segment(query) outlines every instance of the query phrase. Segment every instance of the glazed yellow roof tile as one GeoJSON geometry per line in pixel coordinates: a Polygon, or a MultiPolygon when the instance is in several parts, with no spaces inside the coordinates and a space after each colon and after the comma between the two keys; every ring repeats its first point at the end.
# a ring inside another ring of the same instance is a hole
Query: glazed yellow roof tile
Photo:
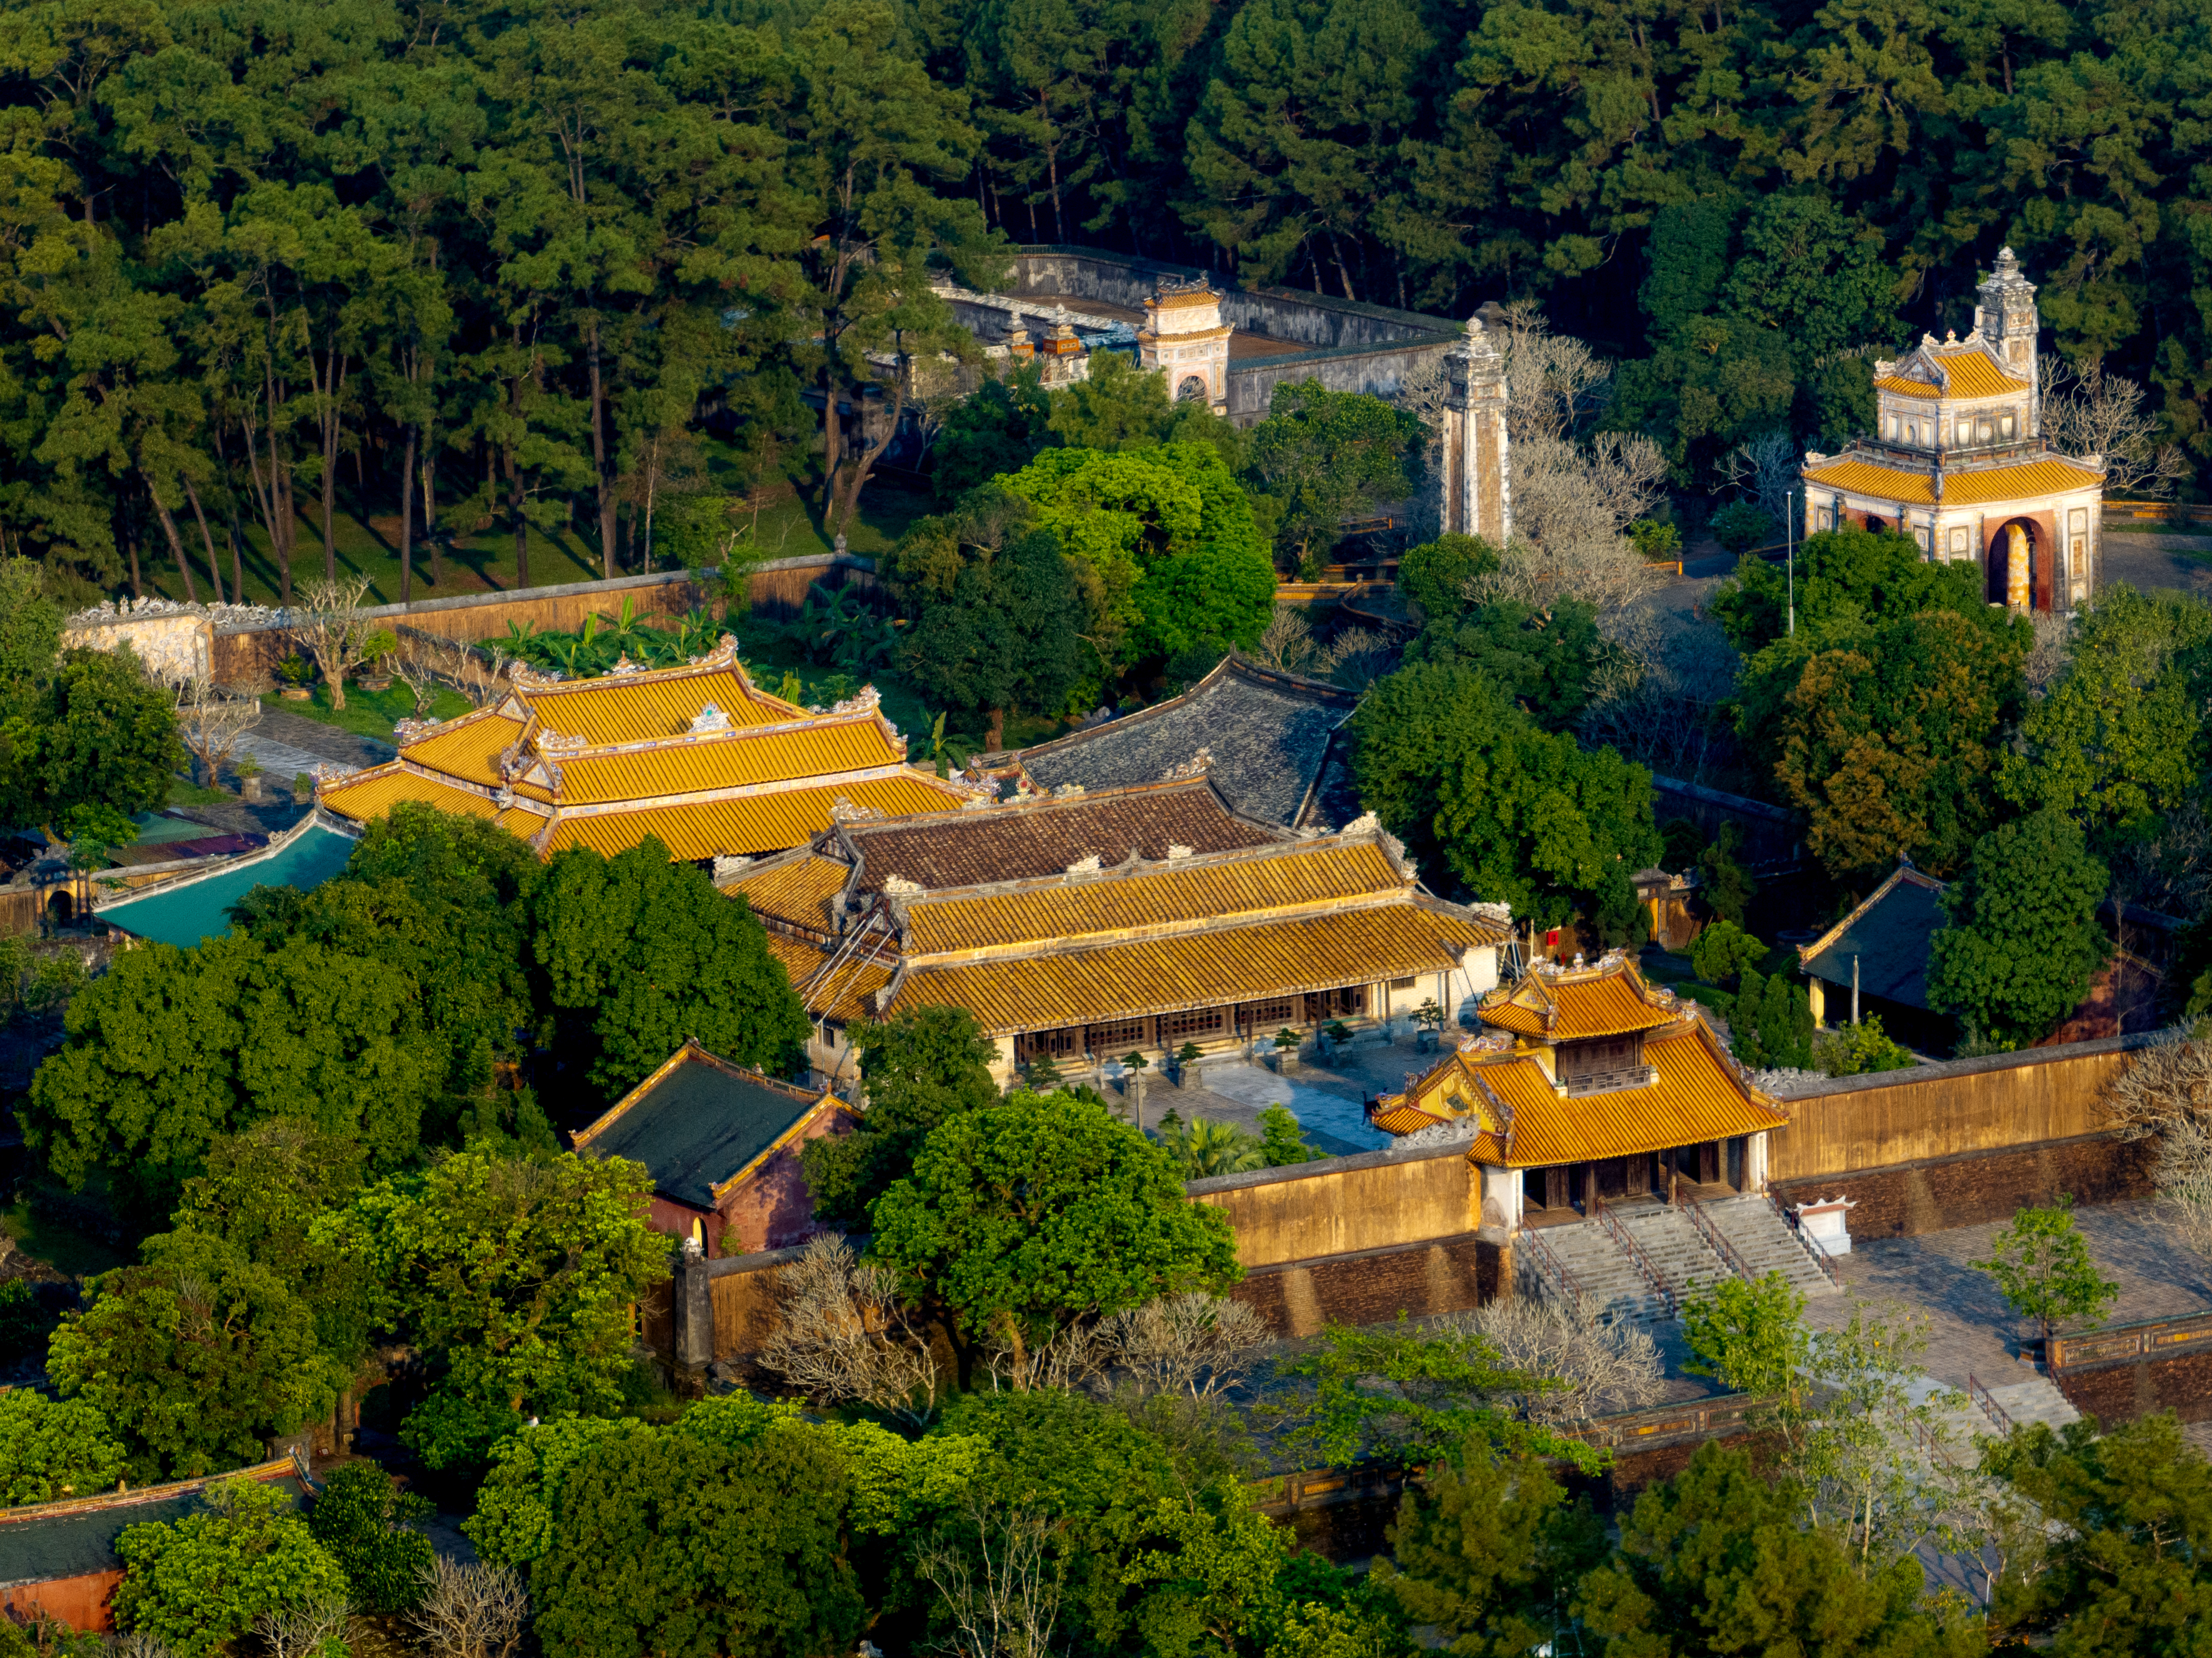
{"type": "Polygon", "coordinates": [[[588,846],[611,857],[654,835],[678,860],[780,851],[804,843],[830,825],[831,808],[842,799],[857,808],[878,810],[893,816],[941,809],[948,793],[935,780],[918,773],[904,772],[887,777],[769,792],[721,799],[686,801],[587,815],[564,813],[557,817],[544,848],[550,853],[574,846],[588,846]]]}
{"type": "Polygon", "coordinates": [[[388,812],[393,805],[404,801],[417,801],[446,811],[492,819],[502,815],[494,802],[487,796],[412,773],[398,763],[357,774],[342,783],[324,789],[320,803],[343,816],[364,822],[388,812]]]}
{"type": "Polygon", "coordinates": [[[445,725],[401,750],[405,758],[416,763],[475,783],[495,786],[501,780],[497,764],[498,756],[514,744],[524,731],[522,723],[492,712],[480,712],[445,725]]]}
{"type": "Polygon", "coordinates": [[[814,944],[772,930],[766,932],[766,944],[769,953],[783,964],[791,983],[795,987],[801,985],[812,975],[824,965],[829,957],[814,944]]]}
{"type": "Polygon", "coordinates": [[[892,1005],[951,1005],[967,1008],[994,1034],[1097,1022],[1407,976],[1457,967],[1468,948],[1497,942],[1495,931],[1452,914],[1402,902],[1231,926],[1165,938],[963,963],[911,963],[892,1005]]]}
{"type": "Polygon", "coordinates": [[[725,895],[744,897],[755,914],[775,917],[822,932],[830,929],[829,903],[838,896],[852,872],[850,865],[809,853],[777,859],[767,866],[747,872],[720,887],[725,895]]]}
{"type": "MultiPolygon", "coordinates": [[[[1966,507],[2014,501],[2097,486],[2103,475],[2064,460],[2047,459],[2009,466],[1945,472],[1943,507],[1966,507]]],[[[1883,466],[1854,459],[1826,463],[1803,474],[1808,482],[1897,503],[1925,506],[1936,505],[1929,474],[1883,466]]]]}
{"type": "Polygon", "coordinates": [[[1402,1104],[1386,1110],[1377,1110],[1370,1121],[1376,1128],[1394,1134],[1402,1135],[1441,1124],[1449,1119],[1435,1116],[1415,1107],[1402,1104]]]}
{"type": "MultiPolygon", "coordinates": [[[[559,798],[564,805],[648,799],[902,764],[901,751],[872,715],[776,732],[749,732],[663,743],[613,754],[550,755],[561,774],[559,798]]],[[[932,809],[943,809],[947,800],[942,793],[932,799],[932,809]]]]}
{"type": "Polygon", "coordinates": [[[895,965],[867,956],[830,963],[828,957],[800,993],[811,1016],[844,1026],[874,1016],[875,995],[892,980],[895,965]]]}
{"type": "Polygon", "coordinates": [[[1986,352],[1976,346],[1953,350],[1939,349],[1931,353],[1940,365],[1944,376],[1946,394],[1952,398],[1976,398],[2026,392],[2029,388],[2027,383],[2006,373],[1986,352]]]}
{"type": "Polygon", "coordinates": [[[1194,859],[1188,867],[1152,863],[1133,872],[1020,883],[1011,890],[913,899],[907,910],[908,949],[927,955],[1258,914],[1314,904],[1404,892],[1408,884],[1378,843],[1371,839],[1337,844],[1290,843],[1194,859]]]}
{"type": "Polygon", "coordinates": [[[1655,1151],[1778,1128],[1787,1121],[1783,1113],[1742,1083],[1697,1014],[1689,1013],[1646,1039],[1644,1054],[1657,1077],[1652,1084],[1578,1096],[1562,1096],[1538,1061],[1525,1052],[1493,1055],[1462,1053],[1446,1057],[1400,1095],[1385,1096],[1375,1121],[1384,1127],[1401,1112],[1424,1117],[1474,1116],[1481,1132],[1473,1154],[1480,1160],[1519,1168],[1550,1166],[1655,1151]]]}
{"type": "Polygon", "coordinates": [[[1938,400],[1942,395],[1942,388],[1933,383],[1895,376],[1876,377],[1873,383],[1877,390],[1906,397],[1929,400],[1938,400]]]}
{"type": "Polygon", "coordinates": [[[733,665],[711,668],[601,677],[564,683],[524,683],[516,689],[535,712],[539,727],[599,745],[683,734],[710,702],[736,726],[775,723],[804,716],[804,711],[757,690],[733,665]]]}
{"type": "Polygon", "coordinates": [[[1652,1029],[1673,1022],[1680,1014],[1673,1006],[1657,1006],[1635,968],[1624,963],[1609,969],[1575,970],[1556,975],[1535,971],[1486,997],[1477,1011],[1481,1022],[1519,1035],[1550,1042],[1574,1042],[1652,1029]]]}

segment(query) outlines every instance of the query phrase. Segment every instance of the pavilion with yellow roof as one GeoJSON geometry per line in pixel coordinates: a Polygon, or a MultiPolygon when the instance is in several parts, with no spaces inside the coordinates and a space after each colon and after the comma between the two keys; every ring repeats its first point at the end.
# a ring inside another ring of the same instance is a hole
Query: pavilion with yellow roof
{"type": "Polygon", "coordinates": [[[2062,456],[2044,439],[2037,371],[2039,319],[2033,288],[2008,247],[1980,288],[1974,328],[1965,339],[1926,337],[1905,358],[1874,364],[1878,429],[1836,456],[1808,452],[1802,470],[1805,534],[1851,525],[1909,533],[1928,559],[1978,563],[1989,601],[2016,610],[2069,611],[2090,601],[2100,544],[2104,458],[2062,456]]]}
{"type": "Polygon", "coordinates": [[[616,671],[609,676],[568,682],[515,667],[507,695],[480,709],[441,725],[402,724],[398,758],[319,788],[318,804],[363,823],[407,800],[489,819],[528,841],[542,857],[579,845],[611,855],[656,835],[678,860],[759,855],[801,845],[839,819],[887,817],[985,804],[989,793],[906,764],[906,740],[880,713],[872,687],[826,711],[811,711],[759,690],[737,659],[735,641],[726,635],[713,652],[679,668],[616,671]]]}
{"type": "Polygon", "coordinates": [[[1593,1215],[1599,1200],[1668,1193],[1684,1183],[1709,1195],[1716,1187],[1750,1193],[1764,1187],[1766,1135],[1788,1121],[1777,1102],[1750,1084],[1698,1007],[1650,986],[1625,957],[1615,954],[1589,968],[1546,964],[1485,997],[1476,1010],[1486,1033],[1468,1040],[1399,1093],[1379,1100],[1373,1123],[1395,1136],[1452,1129],[1468,1137],[1470,1160],[1481,1169],[1483,1224],[1516,1229],[1593,1215]]]}

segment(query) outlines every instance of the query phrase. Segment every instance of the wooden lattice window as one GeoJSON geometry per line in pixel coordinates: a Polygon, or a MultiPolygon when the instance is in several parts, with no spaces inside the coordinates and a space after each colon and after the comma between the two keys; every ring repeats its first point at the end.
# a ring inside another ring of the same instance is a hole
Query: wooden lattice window
{"type": "Polygon", "coordinates": [[[1163,1042],[1178,1042],[1196,1037],[1218,1035],[1222,1028],[1222,1010],[1218,1006],[1188,1010],[1163,1016],[1160,1022],[1163,1042]]]}
{"type": "Polygon", "coordinates": [[[1145,1044],[1146,1038],[1146,1020],[1139,1018],[1089,1026],[1085,1029],[1089,1045],[1093,1052],[1115,1054],[1145,1044]]]}

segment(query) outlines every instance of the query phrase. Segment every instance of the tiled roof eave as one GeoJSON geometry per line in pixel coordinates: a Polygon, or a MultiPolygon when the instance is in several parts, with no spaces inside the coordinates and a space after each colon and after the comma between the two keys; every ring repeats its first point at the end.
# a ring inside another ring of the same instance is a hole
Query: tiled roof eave
{"type": "Polygon", "coordinates": [[[1231,931],[1244,926],[1323,918],[1329,915],[1401,906],[1411,908],[1402,890],[1386,890],[1111,929],[950,950],[913,951],[907,958],[921,966],[961,966],[1051,957],[1087,949],[1154,941],[1231,931]]]}

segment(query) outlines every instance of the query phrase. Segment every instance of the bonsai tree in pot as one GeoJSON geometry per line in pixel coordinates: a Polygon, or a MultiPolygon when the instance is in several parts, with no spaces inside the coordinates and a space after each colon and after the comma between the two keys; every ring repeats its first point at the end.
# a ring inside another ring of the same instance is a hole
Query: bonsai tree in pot
{"type": "Polygon", "coordinates": [[[283,700],[303,701],[310,699],[313,671],[312,664],[295,650],[278,663],[276,671],[279,695],[283,700]]]}
{"type": "Polygon", "coordinates": [[[240,759],[234,768],[240,783],[241,797],[250,802],[259,802],[264,799],[262,780],[263,768],[258,760],[250,753],[240,759]]]}
{"type": "Polygon", "coordinates": [[[388,689],[393,681],[392,659],[398,649],[399,641],[397,635],[389,629],[376,629],[362,642],[361,671],[356,682],[362,689],[374,693],[388,689]]]}
{"type": "Polygon", "coordinates": [[[1121,1063],[1125,1069],[1124,1088],[1125,1096],[1131,1102],[1136,1128],[1142,1133],[1143,1072],[1149,1064],[1143,1054],[1133,1051],[1122,1056],[1121,1063]]]}
{"type": "Polygon", "coordinates": [[[1351,1034],[1347,1027],[1341,1021],[1332,1021],[1317,1033],[1316,1044],[1319,1055],[1325,1063],[1334,1060],[1336,1050],[1348,1041],[1351,1034]]]}
{"type": "Polygon", "coordinates": [[[1196,1079],[1194,1070],[1195,1061],[1200,1057],[1201,1050],[1194,1042],[1186,1042],[1176,1054],[1177,1081],[1178,1086],[1187,1088],[1194,1086],[1196,1079]]]}
{"type": "Polygon", "coordinates": [[[1425,999],[1415,1011],[1413,1016],[1418,1029],[1417,1045],[1419,1051],[1431,1052],[1437,1048],[1440,1029],[1445,1017],[1443,1011],[1433,998],[1425,999]]]}
{"type": "Polygon", "coordinates": [[[1279,1029],[1273,1040],[1276,1060],[1276,1067],[1279,1072],[1295,1069],[1297,1062],[1300,1038],[1296,1032],[1286,1027],[1279,1029]]]}
{"type": "Polygon", "coordinates": [[[296,774],[293,786],[293,793],[296,804],[305,805],[313,804],[315,785],[313,776],[305,771],[296,774]]]}

